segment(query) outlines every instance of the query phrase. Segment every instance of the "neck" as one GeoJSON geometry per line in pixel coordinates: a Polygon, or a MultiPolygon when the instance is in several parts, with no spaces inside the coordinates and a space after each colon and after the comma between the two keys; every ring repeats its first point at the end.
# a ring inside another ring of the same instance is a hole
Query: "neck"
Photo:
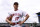
{"type": "Polygon", "coordinates": [[[14,9],[14,11],[17,11],[19,9],[14,9]]]}

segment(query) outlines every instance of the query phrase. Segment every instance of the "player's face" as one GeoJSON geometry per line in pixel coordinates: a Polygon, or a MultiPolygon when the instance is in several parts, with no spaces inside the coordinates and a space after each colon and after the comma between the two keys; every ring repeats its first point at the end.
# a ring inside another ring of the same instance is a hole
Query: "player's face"
{"type": "Polygon", "coordinates": [[[18,9],[18,5],[14,5],[14,9],[18,9]]]}

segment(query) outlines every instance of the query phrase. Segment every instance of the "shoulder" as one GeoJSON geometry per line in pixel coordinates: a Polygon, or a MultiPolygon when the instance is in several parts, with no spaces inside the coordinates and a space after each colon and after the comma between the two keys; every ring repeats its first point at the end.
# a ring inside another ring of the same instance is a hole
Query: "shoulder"
{"type": "Polygon", "coordinates": [[[12,14],[14,11],[15,10],[12,10],[8,11],[8,14],[12,14]]]}
{"type": "Polygon", "coordinates": [[[19,10],[17,11],[22,12],[24,11],[19,9],[19,10]]]}

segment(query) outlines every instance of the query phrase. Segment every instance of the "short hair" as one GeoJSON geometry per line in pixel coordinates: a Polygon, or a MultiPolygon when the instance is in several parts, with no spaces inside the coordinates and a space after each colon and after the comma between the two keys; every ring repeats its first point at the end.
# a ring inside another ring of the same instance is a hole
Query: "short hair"
{"type": "Polygon", "coordinates": [[[18,5],[18,2],[14,2],[14,5],[18,5]]]}

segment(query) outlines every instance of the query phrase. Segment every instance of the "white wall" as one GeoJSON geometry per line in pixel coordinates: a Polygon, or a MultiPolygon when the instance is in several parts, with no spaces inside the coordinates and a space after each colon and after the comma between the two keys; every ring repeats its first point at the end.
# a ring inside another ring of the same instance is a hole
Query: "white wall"
{"type": "Polygon", "coordinates": [[[13,8],[13,4],[14,2],[18,2],[19,4],[19,9],[20,9],[27,12],[30,16],[29,19],[24,23],[32,23],[37,22],[38,24],[38,18],[36,14],[34,13],[40,12],[40,0],[0,0],[0,23],[6,23],[5,19],[6,19],[8,11],[12,10],[13,8]]]}

